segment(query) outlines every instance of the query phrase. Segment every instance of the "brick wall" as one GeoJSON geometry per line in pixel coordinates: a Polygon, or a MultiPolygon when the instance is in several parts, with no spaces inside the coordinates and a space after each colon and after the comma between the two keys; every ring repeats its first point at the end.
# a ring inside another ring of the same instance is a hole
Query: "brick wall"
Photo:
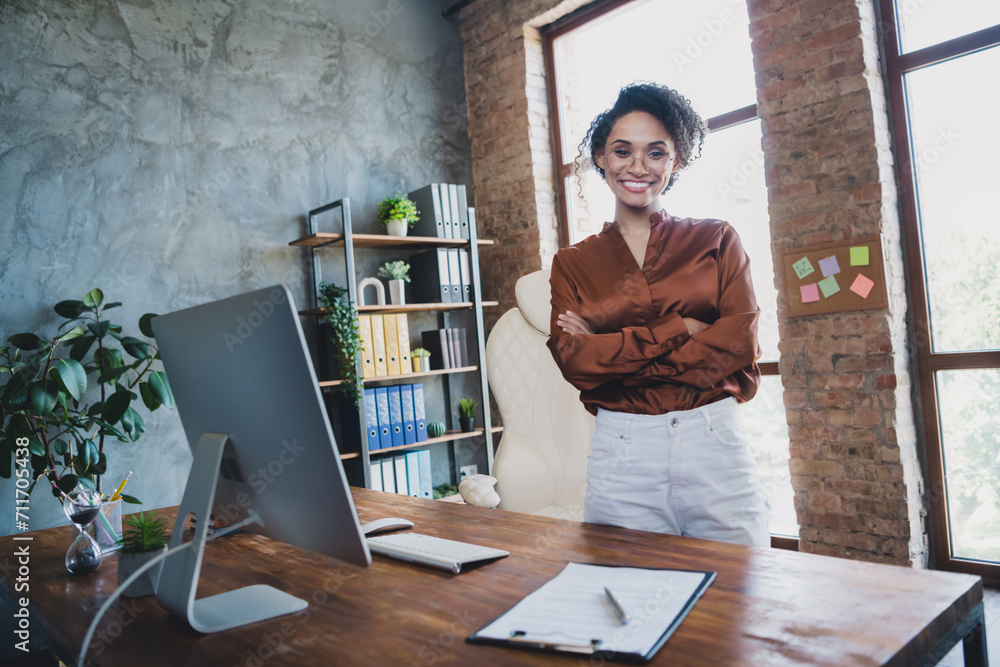
{"type": "MultiPolygon", "coordinates": [[[[788,319],[780,301],[781,370],[791,445],[790,464],[803,551],[900,564],[925,562],[916,436],[906,340],[906,295],[885,99],[878,67],[878,47],[872,0],[749,0],[751,28],[764,147],[774,257],[783,249],[834,241],[882,238],[890,303],[889,309],[788,319]]],[[[483,254],[486,293],[501,300],[494,318],[513,305],[513,286],[518,276],[548,264],[557,247],[555,195],[546,92],[538,29],[583,4],[540,0],[477,0],[461,12],[475,195],[481,234],[499,242],[483,254]]]]}

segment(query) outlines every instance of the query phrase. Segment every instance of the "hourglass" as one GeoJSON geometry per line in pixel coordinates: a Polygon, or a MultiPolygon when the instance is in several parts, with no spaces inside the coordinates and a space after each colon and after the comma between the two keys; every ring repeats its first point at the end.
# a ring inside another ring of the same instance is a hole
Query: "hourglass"
{"type": "Polygon", "coordinates": [[[102,503],[100,492],[82,487],[78,487],[63,497],[63,510],[74,526],[78,534],[66,554],[65,564],[71,574],[87,574],[98,569],[103,560],[101,547],[86,529],[96,518],[101,509],[102,503]]]}

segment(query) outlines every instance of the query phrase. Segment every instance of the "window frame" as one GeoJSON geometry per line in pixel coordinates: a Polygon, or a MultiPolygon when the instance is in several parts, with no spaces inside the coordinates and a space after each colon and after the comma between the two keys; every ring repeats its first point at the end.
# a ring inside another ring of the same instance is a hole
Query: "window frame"
{"type": "Polygon", "coordinates": [[[908,283],[908,297],[913,319],[911,342],[916,352],[914,372],[919,393],[920,416],[916,419],[923,428],[926,485],[930,514],[931,551],[936,569],[974,574],[993,581],[1000,581],[1000,565],[952,556],[945,479],[943,448],[935,376],[938,371],[1000,369],[1000,351],[934,351],[932,347],[929,298],[927,292],[916,185],[913,167],[913,150],[903,77],[908,73],[992,48],[1000,48],[1000,24],[904,54],[900,52],[896,6],[895,0],[879,0],[886,84],[892,128],[908,283]]]}

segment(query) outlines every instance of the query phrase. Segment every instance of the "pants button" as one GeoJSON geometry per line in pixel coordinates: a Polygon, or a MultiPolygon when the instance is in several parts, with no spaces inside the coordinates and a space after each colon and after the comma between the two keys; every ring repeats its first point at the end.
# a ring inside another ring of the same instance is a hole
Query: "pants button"
{"type": "Polygon", "coordinates": [[[678,419],[674,418],[673,418],[671,422],[671,426],[676,428],[677,427],[679,423],[678,419]]]}

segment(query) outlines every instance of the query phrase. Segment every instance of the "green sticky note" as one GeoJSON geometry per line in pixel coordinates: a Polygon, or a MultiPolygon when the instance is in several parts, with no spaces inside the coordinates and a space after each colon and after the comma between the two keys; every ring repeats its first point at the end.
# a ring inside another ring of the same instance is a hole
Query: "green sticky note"
{"type": "Polygon", "coordinates": [[[800,280],[813,273],[815,269],[807,257],[804,257],[793,264],[793,269],[800,280]]]}
{"type": "Polygon", "coordinates": [[[830,275],[817,283],[824,297],[827,298],[839,292],[840,288],[835,276],[830,275]]]}
{"type": "Polygon", "coordinates": [[[869,266],[869,248],[866,244],[865,246],[850,247],[850,266],[869,266]]]}

